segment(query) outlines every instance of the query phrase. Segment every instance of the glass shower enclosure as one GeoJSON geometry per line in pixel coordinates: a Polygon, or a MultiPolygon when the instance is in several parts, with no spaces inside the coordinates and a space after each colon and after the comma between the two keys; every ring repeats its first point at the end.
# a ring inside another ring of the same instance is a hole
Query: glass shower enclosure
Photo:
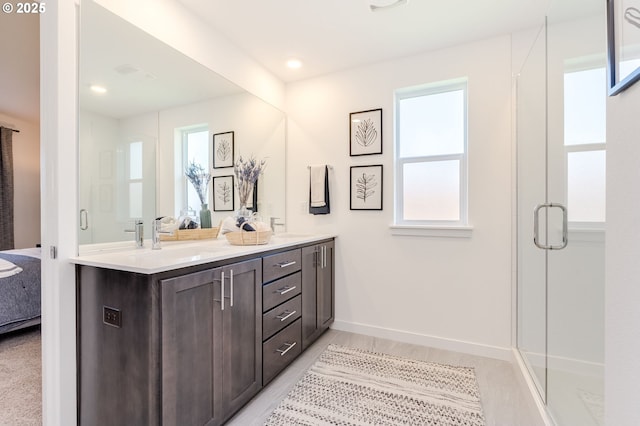
{"type": "Polygon", "coordinates": [[[525,58],[516,75],[517,255],[517,347],[551,418],[559,426],[598,426],[604,423],[604,269],[606,122],[606,53],[605,2],[598,0],[585,0],[578,11],[564,0],[551,1],[545,22],[538,28],[521,35],[534,41],[527,46],[525,58]]]}

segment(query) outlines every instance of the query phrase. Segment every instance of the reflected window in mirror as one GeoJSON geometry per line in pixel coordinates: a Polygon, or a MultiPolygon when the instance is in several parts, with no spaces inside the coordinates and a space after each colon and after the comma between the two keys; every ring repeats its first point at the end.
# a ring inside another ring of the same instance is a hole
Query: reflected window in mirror
{"type": "Polygon", "coordinates": [[[183,154],[182,158],[180,174],[184,183],[180,186],[183,188],[182,195],[177,197],[178,203],[175,207],[176,212],[184,211],[187,207],[190,210],[199,211],[201,206],[201,202],[195,189],[185,176],[184,172],[189,163],[193,161],[201,165],[204,170],[211,170],[210,160],[209,131],[207,126],[192,127],[179,129],[181,149],[183,154]]]}
{"type": "Polygon", "coordinates": [[[128,184],[129,188],[129,219],[138,219],[143,217],[143,141],[137,141],[129,143],[129,180],[128,184]]]}

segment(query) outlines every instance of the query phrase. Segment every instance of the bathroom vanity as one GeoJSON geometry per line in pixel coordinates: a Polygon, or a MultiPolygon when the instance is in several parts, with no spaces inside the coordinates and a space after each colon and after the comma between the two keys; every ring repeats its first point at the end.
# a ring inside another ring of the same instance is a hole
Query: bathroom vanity
{"type": "Polygon", "coordinates": [[[273,236],[271,243],[261,246],[232,246],[223,240],[192,243],[164,243],[163,250],[137,249],[84,255],[73,259],[77,266],[78,400],[79,425],[216,425],[224,423],[324,332],[334,320],[334,236],[273,236]]]}

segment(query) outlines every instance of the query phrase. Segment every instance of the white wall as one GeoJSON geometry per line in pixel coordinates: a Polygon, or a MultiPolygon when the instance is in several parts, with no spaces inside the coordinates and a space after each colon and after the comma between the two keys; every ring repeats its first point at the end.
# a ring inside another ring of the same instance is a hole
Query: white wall
{"type": "Polygon", "coordinates": [[[287,85],[288,137],[287,187],[288,191],[288,230],[337,233],[336,286],[336,327],[378,335],[393,333],[394,338],[500,357],[509,356],[506,349],[511,347],[511,236],[510,232],[511,216],[511,69],[510,38],[506,36],[337,73],[287,85]],[[471,238],[435,238],[391,236],[389,226],[393,220],[393,107],[394,89],[468,76],[469,104],[469,219],[474,229],[471,238]],[[349,211],[349,166],[368,164],[384,164],[384,211],[349,211]],[[383,111],[383,155],[349,157],[349,112],[382,107],[383,111]],[[326,163],[335,166],[330,177],[332,214],[325,216],[312,216],[306,213],[308,196],[308,165],[326,163]]]}
{"type": "Polygon", "coordinates": [[[20,130],[13,133],[14,186],[14,238],[15,248],[25,248],[32,247],[41,242],[40,235],[40,132],[39,123],[35,123],[0,113],[0,124],[20,130]]]}
{"type": "Polygon", "coordinates": [[[637,115],[640,110],[640,82],[615,97],[609,97],[607,105],[607,197],[605,323],[605,412],[607,425],[624,426],[634,426],[640,424],[640,409],[637,402],[640,391],[640,364],[638,360],[640,353],[640,255],[640,193],[637,189],[640,181],[640,122],[637,115]]]}

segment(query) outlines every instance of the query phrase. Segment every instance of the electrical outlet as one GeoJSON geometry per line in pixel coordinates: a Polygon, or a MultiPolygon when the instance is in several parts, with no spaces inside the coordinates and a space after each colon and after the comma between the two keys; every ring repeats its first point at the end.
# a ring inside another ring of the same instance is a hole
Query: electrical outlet
{"type": "Polygon", "coordinates": [[[120,328],[122,324],[122,320],[121,311],[117,309],[103,306],[103,321],[105,324],[120,328]]]}

